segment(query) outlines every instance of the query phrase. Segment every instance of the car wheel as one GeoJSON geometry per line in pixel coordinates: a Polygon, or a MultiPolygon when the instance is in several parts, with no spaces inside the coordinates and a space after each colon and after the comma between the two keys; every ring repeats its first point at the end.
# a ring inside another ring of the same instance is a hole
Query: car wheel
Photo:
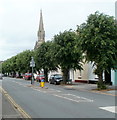
{"type": "Polygon", "coordinates": [[[54,81],[54,85],[57,85],[57,83],[58,82],[54,81]]]}
{"type": "Polygon", "coordinates": [[[51,80],[50,82],[49,80],[49,84],[52,84],[51,80]]]}

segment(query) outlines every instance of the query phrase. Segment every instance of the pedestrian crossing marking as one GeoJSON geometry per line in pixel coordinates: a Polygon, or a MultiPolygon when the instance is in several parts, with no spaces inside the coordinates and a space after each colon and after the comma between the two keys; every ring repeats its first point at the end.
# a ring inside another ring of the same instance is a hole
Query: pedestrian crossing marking
{"type": "Polygon", "coordinates": [[[113,113],[117,113],[117,106],[109,106],[105,107],[99,107],[99,108],[113,113]]]}

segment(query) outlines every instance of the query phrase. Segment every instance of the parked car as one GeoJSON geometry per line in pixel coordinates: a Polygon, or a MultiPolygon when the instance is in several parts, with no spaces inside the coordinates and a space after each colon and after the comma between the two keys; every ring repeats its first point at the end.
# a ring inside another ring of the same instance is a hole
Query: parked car
{"type": "Polygon", "coordinates": [[[22,73],[20,74],[16,74],[16,78],[23,78],[24,76],[22,73]]]}
{"type": "Polygon", "coordinates": [[[26,80],[31,80],[32,76],[32,74],[30,73],[25,73],[24,78],[26,80]]]}
{"type": "Polygon", "coordinates": [[[59,84],[60,84],[61,81],[63,81],[62,76],[61,74],[54,74],[50,76],[49,81],[50,84],[56,84],[54,85],[59,84]]]}
{"type": "Polygon", "coordinates": [[[46,80],[45,79],[45,78],[44,74],[38,74],[36,77],[36,81],[41,82],[42,79],[46,80]]]}
{"type": "Polygon", "coordinates": [[[0,75],[0,79],[3,79],[3,76],[1,72],[0,75]]]}

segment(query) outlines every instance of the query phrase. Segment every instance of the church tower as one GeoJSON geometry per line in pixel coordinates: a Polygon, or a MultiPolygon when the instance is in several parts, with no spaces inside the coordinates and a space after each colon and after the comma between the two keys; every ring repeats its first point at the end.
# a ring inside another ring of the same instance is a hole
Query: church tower
{"type": "Polygon", "coordinates": [[[42,11],[41,9],[40,11],[40,16],[39,29],[37,34],[38,38],[38,42],[37,40],[34,48],[34,49],[38,48],[44,41],[45,43],[45,34],[43,22],[42,11]]]}

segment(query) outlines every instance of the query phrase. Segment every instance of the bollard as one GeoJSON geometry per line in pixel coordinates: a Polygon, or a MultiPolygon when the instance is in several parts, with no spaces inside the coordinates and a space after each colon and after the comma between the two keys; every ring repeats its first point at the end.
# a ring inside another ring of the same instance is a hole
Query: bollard
{"type": "Polygon", "coordinates": [[[40,83],[40,85],[43,89],[44,85],[44,79],[42,79],[40,83]]]}

